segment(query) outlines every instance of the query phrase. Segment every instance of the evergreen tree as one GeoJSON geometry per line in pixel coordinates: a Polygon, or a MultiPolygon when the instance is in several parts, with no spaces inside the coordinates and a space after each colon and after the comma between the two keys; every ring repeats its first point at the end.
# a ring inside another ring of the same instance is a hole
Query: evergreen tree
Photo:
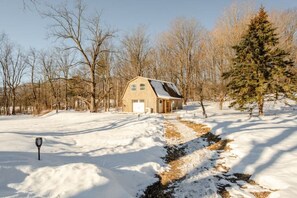
{"type": "Polygon", "coordinates": [[[234,100],[229,106],[234,106],[241,110],[250,109],[252,104],[257,104],[259,111],[259,115],[264,115],[263,109],[265,96],[269,96],[273,95],[277,99],[280,94],[290,98],[296,99],[296,90],[297,82],[296,75],[293,71],[293,62],[289,57],[289,53],[286,52],[278,47],[279,40],[272,25],[268,20],[268,15],[262,6],[257,15],[251,19],[247,32],[243,37],[240,43],[233,47],[235,50],[235,58],[233,59],[233,63],[229,71],[223,74],[224,78],[230,80],[227,86],[228,90],[228,95],[234,100]]]}

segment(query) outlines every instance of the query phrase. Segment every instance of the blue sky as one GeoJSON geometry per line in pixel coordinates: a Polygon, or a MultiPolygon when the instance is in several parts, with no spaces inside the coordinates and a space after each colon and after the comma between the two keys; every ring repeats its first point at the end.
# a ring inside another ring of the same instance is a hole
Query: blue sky
{"type": "MultiPolygon", "coordinates": [[[[138,25],[145,25],[152,38],[159,33],[165,31],[170,25],[171,21],[178,17],[196,18],[202,25],[208,29],[212,29],[218,17],[222,15],[224,9],[231,4],[234,0],[208,0],[204,1],[200,0],[104,0],[84,0],[88,8],[91,12],[95,11],[102,12],[102,19],[105,24],[113,28],[118,30],[118,36],[135,29],[138,25]]],[[[0,32],[4,32],[8,34],[11,39],[25,48],[33,47],[36,48],[47,48],[52,44],[52,40],[46,39],[47,35],[47,28],[49,21],[40,17],[37,13],[24,8],[23,0],[0,0],[0,32]]],[[[268,10],[273,9],[280,9],[297,8],[297,0],[256,0],[257,5],[263,4],[268,10]]],[[[64,1],[55,0],[50,2],[60,3],[64,1]]],[[[243,2],[243,0],[238,0],[238,2],[243,2]]],[[[74,0],[68,2],[74,3],[74,0]]],[[[25,2],[30,0],[24,0],[25,2]]]]}

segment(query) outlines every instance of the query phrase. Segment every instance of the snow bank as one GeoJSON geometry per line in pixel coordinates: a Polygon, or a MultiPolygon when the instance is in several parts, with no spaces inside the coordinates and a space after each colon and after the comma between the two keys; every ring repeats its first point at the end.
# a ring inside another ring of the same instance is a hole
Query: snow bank
{"type": "Polygon", "coordinates": [[[142,115],[139,120],[137,115],[106,113],[99,114],[66,112],[62,112],[57,114],[51,113],[41,117],[18,116],[14,117],[0,117],[0,173],[1,177],[0,184],[0,197],[108,197],[134,197],[152,183],[156,181],[155,174],[163,169],[164,165],[160,157],[165,156],[163,133],[163,121],[160,115],[142,115]],[[41,161],[37,161],[37,150],[35,143],[35,137],[43,137],[43,145],[41,149],[41,161]]]}

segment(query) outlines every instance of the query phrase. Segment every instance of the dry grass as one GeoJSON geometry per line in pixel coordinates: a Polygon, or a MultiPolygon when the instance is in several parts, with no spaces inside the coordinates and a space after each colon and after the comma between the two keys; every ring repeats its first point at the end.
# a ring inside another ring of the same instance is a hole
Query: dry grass
{"type": "MultiPolygon", "coordinates": [[[[175,181],[180,179],[184,176],[181,171],[180,168],[184,162],[181,158],[184,154],[184,152],[182,149],[175,146],[170,146],[168,147],[167,148],[167,153],[166,160],[170,168],[170,169],[160,174],[161,182],[162,185],[167,185],[175,181]]],[[[177,140],[182,138],[181,134],[178,132],[176,127],[172,124],[166,121],[165,125],[166,129],[165,131],[165,135],[166,139],[170,139],[177,140]]]]}
{"type": "MultiPolygon", "coordinates": [[[[249,184],[251,185],[260,187],[263,191],[259,192],[253,192],[249,191],[246,185],[240,186],[238,186],[242,189],[246,189],[247,191],[248,192],[252,194],[257,198],[265,198],[269,197],[269,196],[273,190],[267,189],[266,189],[262,187],[253,180],[249,178],[252,176],[248,174],[237,173],[233,173],[235,174],[231,174],[235,177],[224,177],[224,175],[218,176],[216,176],[217,178],[226,180],[230,182],[235,184],[239,181],[244,181],[249,184]]],[[[230,185],[229,184],[225,184],[227,185],[219,186],[219,194],[224,198],[229,198],[230,196],[227,190],[226,191],[226,187],[230,187],[230,185]]]]}
{"type": "Polygon", "coordinates": [[[220,172],[226,173],[231,169],[227,167],[220,163],[219,163],[215,165],[215,169],[220,172]]]}
{"type": "Polygon", "coordinates": [[[231,198],[231,196],[229,192],[224,188],[223,188],[219,190],[219,194],[220,194],[222,198],[231,198]]]}
{"type": "Polygon", "coordinates": [[[182,160],[176,160],[169,163],[170,167],[170,169],[169,170],[164,172],[160,174],[161,180],[161,184],[163,185],[167,185],[182,178],[184,176],[181,172],[180,167],[182,166],[183,162],[182,160]]]}
{"type": "Polygon", "coordinates": [[[257,185],[257,184],[254,180],[250,179],[251,175],[247,174],[238,173],[234,173],[234,176],[236,176],[237,180],[242,180],[252,185],[257,185]]]}
{"type": "Polygon", "coordinates": [[[210,146],[206,147],[210,150],[223,150],[227,151],[231,150],[229,146],[227,144],[233,140],[226,139],[222,139],[212,133],[211,134],[211,129],[205,125],[201,124],[197,124],[189,121],[185,121],[181,120],[180,122],[191,128],[197,133],[197,137],[206,138],[206,139],[210,146]]]}
{"type": "Polygon", "coordinates": [[[42,110],[38,115],[38,116],[42,116],[51,112],[53,110],[42,110]]]}
{"type": "Polygon", "coordinates": [[[264,191],[262,192],[251,192],[251,194],[252,194],[257,198],[266,198],[272,193],[268,191],[264,191]]]}
{"type": "Polygon", "coordinates": [[[225,140],[221,140],[207,147],[209,150],[219,150],[230,151],[231,149],[227,144],[233,140],[225,139],[225,140]]]}
{"type": "Polygon", "coordinates": [[[210,128],[205,125],[201,124],[197,124],[189,121],[180,120],[180,122],[184,124],[190,128],[192,128],[197,134],[196,133],[197,137],[200,137],[210,132],[210,128]]]}
{"type": "Polygon", "coordinates": [[[166,127],[165,131],[165,135],[166,139],[180,139],[181,137],[181,135],[178,131],[177,133],[177,128],[172,124],[168,122],[165,122],[165,127],[166,127]]]}

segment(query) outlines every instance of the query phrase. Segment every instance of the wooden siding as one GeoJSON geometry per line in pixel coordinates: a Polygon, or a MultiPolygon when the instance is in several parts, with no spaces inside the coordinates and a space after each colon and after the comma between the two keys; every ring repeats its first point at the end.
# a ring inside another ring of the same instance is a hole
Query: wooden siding
{"type": "Polygon", "coordinates": [[[144,100],[145,106],[145,112],[147,107],[152,109],[152,112],[157,112],[157,98],[147,79],[148,78],[138,77],[136,78],[135,78],[129,82],[128,83],[126,89],[122,98],[123,104],[123,111],[126,112],[132,112],[133,110],[132,104],[132,100],[144,100]],[[140,90],[140,84],[144,84],[145,85],[145,89],[144,90],[140,90]],[[136,90],[134,91],[131,90],[131,87],[134,83],[136,86],[136,90]]]}

